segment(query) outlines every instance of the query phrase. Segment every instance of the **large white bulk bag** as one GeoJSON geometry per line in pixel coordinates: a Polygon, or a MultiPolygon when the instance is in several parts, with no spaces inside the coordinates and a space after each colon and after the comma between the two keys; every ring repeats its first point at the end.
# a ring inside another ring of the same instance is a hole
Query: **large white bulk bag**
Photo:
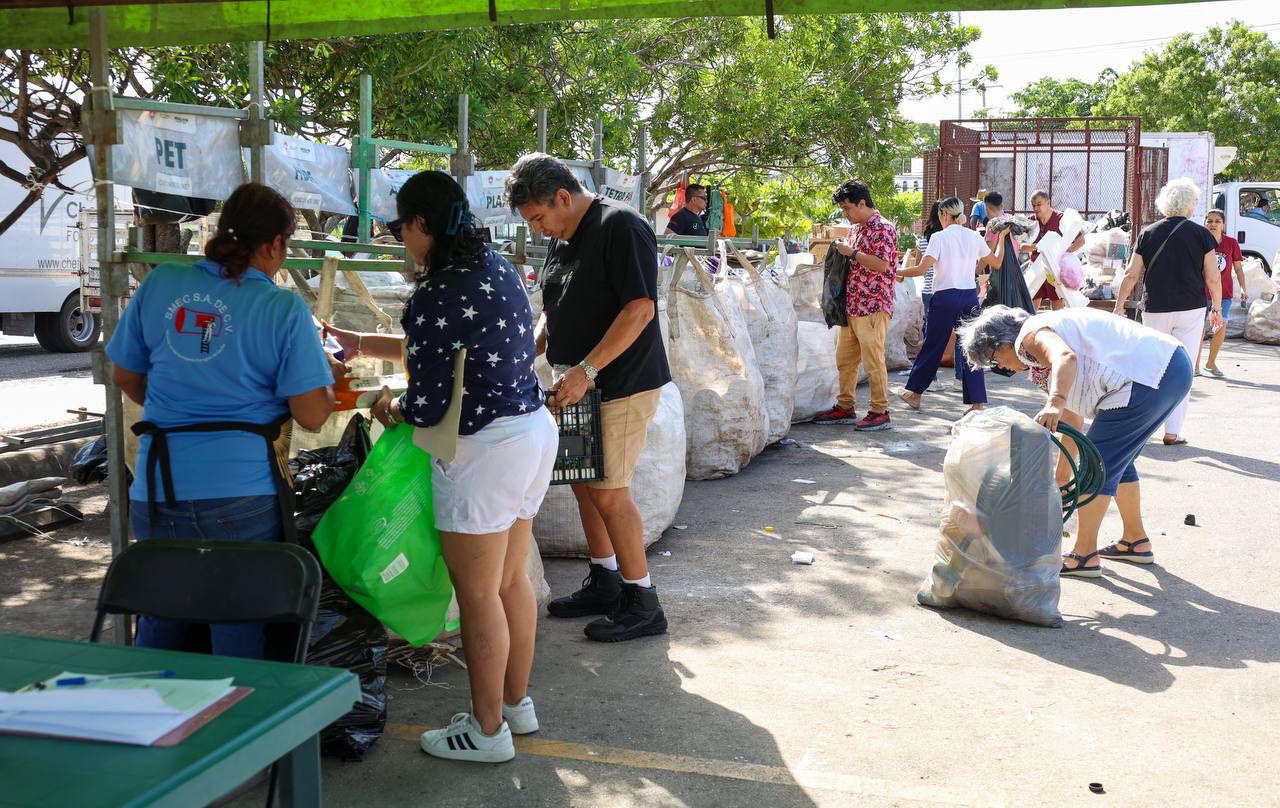
{"type": "Polygon", "coordinates": [[[736,298],[743,313],[747,330],[764,385],[768,430],[765,443],[771,444],[786,436],[791,426],[796,388],[798,353],[796,315],[784,280],[773,273],[764,274],[729,241],[721,241],[721,267],[728,267],[727,248],[742,267],[743,275],[739,276],[732,272],[724,272],[724,280],[736,298]]]}
{"type": "Polygon", "coordinates": [[[1244,331],[1244,338],[1250,342],[1275,345],[1280,344],[1280,298],[1275,298],[1271,300],[1257,300],[1251,302],[1244,331]]]}
{"type": "MultiPolygon", "coordinates": [[[[663,386],[658,408],[648,428],[645,447],[638,460],[630,491],[644,523],[644,540],[646,547],[656,541],[673,522],[683,496],[685,481],[685,418],[679,389],[673,382],[663,386]]],[[[551,487],[534,522],[534,535],[540,552],[546,556],[588,556],[588,547],[579,516],[576,500],[569,486],[558,485],[551,487]]]]}
{"type": "Polygon", "coordinates": [[[821,303],[822,290],[824,279],[824,268],[822,264],[805,263],[794,266],[789,272],[790,278],[788,284],[794,310],[798,321],[825,324],[821,303]]]}
{"type": "Polygon", "coordinates": [[[794,423],[806,422],[835,405],[839,389],[839,380],[836,362],[836,344],[838,330],[819,323],[801,320],[797,326],[798,347],[797,382],[792,418],[794,423]]]}
{"type": "Polygon", "coordinates": [[[667,294],[669,329],[667,352],[673,378],[680,390],[684,405],[687,439],[687,477],[694,480],[722,478],[736,473],[764,448],[768,430],[763,377],[758,369],[743,315],[734,295],[726,289],[719,290],[691,248],[678,252],[667,294]],[[698,283],[680,284],[690,268],[698,283]]]}
{"type": "Polygon", "coordinates": [[[895,282],[895,292],[894,309],[887,331],[885,345],[886,364],[889,371],[911,367],[911,359],[918,353],[923,341],[924,308],[922,300],[912,284],[904,282],[900,283],[895,282]]]}

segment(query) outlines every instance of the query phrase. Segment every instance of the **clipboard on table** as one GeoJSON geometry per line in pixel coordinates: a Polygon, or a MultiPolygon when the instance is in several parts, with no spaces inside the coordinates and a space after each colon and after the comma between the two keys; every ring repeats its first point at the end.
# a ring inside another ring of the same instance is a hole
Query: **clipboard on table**
{"type": "Polygon", "coordinates": [[[449,404],[442,418],[435,425],[428,427],[414,427],[413,440],[414,445],[444,462],[452,462],[457,454],[460,424],[463,402],[464,376],[467,348],[462,348],[454,355],[453,366],[453,382],[449,404]]]}

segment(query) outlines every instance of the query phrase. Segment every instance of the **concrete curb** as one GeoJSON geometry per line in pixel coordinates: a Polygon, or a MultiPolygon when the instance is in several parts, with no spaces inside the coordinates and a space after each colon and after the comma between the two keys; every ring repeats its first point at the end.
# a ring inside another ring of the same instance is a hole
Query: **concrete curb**
{"type": "Polygon", "coordinates": [[[69,468],[80,448],[93,441],[95,437],[91,436],[24,450],[0,454],[0,487],[36,478],[52,476],[69,476],[69,468]]]}

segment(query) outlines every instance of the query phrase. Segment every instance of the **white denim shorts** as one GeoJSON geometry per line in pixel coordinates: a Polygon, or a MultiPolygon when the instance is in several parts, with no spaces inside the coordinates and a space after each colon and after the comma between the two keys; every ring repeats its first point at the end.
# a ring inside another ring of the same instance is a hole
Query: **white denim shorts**
{"type": "Polygon", "coordinates": [[[474,435],[460,436],[456,458],[447,463],[435,458],[432,464],[433,502],[437,529],[446,532],[479,535],[506,531],[519,519],[532,519],[537,513],[547,492],[558,449],[558,428],[550,412],[544,407],[530,414],[496,419],[474,435]]]}

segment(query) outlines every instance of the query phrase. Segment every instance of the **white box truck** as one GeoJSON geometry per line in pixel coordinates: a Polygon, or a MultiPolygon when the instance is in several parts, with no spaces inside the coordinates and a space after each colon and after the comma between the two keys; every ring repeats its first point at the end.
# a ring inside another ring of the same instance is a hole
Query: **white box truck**
{"type": "Polygon", "coordinates": [[[1226,233],[1235,237],[1239,242],[1245,257],[1256,257],[1262,260],[1264,269],[1268,275],[1274,276],[1276,265],[1280,260],[1280,181],[1270,182],[1238,182],[1226,183],[1215,186],[1213,194],[1213,206],[1224,211],[1226,222],[1226,233]],[[1263,200],[1267,203],[1264,209],[1263,200]]]}
{"type": "MultiPolygon", "coordinates": [[[[81,307],[81,211],[95,206],[89,161],[85,158],[63,172],[61,180],[74,194],[49,185],[40,199],[0,236],[0,331],[11,336],[35,336],[45,349],[57,352],[87,351],[99,342],[100,326],[99,318],[81,307]]],[[[9,213],[27,196],[25,188],[7,179],[0,179],[0,212],[9,213]]],[[[21,170],[30,163],[16,146],[0,140],[0,160],[21,170]]],[[[117,215],[131,216],[131,191],[127,188],[116,187],[117,215]]]]}

